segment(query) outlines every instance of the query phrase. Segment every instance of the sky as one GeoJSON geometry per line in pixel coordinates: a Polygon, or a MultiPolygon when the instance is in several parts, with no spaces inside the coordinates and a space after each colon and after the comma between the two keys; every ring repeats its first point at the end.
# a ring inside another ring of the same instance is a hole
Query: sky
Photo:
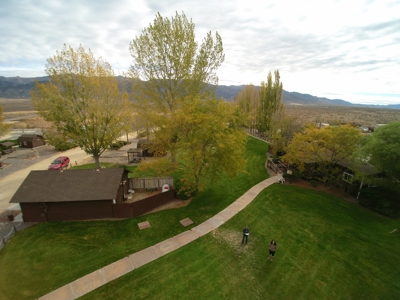
{"type": "Polygon", "coordinates": [[[353,103],[372,104],[400,104],[400,0],[354,0],[350,1],[316,0],[261,0],[257,1],[249,0],[134,0],[67,0],[24,0],[12,1],[0,1],[0,76],[11,77],[17,76],[26,77],[45,76],[46,59],[52,56],[66,44],[76,48],[81,44],[85,48],[90,48],[96,58],[100,56],[109,62],[118,76],[128,70],[132,61],[128,44],[153,22],[157,13],[169,18],[182,11],[195,25],[196,40],[200,43],[209,31],[219,33],[223,40],[225,60],[217,73],[220,85],[259,84],[267,79],[268,72],[279,70],[283,87],[286,91],[304,93],[331,99],[342,99],[353,103]]]}

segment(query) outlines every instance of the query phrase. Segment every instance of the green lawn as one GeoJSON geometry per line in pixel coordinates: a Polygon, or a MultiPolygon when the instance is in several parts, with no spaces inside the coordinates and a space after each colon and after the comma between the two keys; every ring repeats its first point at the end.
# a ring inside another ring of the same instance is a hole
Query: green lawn
{"type": "Polygon", "coordinates": [[[388,233],[400,226],[400,222],[379,216],[338,198],[317,192],[287,185],[276,184],[266,189],[245,209],[215,231],[86,295],[81,299],[188,299],[399,299],[400,291],[400,255],[400,232],[388,233]],[[278,248],[274,262],[267,261],[268,245],[272,238],[276,239],[278,248]],[[248,246],[241,245],[241,229],[248,224],[251,231],[248,246]]]}
{"type": "Polygon", "coordinates": [[[195,222],[194,227],[222,210],[253,186],[269,176],[264,167],[267,144],[249,137],[246,156],[248,160],[247,173],[232,179],[224,178],[219,182],[210,187],[193,199],[189,205],[183,208],[160,212],[132,219],[117,221],[59,222],[49,223],[42,223],[17,233],[0,252],[0,299],[35,299],[93,271],[130,254],[148,247],[188,229],[181,226],[179,221],[189,216],[195,222]],[[152,230],[139,231],[137,224],[147,219],[151,224],[152,230]]]}

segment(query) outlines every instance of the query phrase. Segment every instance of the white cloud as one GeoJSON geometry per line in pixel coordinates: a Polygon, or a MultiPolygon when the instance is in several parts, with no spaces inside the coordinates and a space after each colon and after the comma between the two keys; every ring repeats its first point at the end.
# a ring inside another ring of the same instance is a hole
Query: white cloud
{"type": "Polygon", "coordinates": [[[27,1],[0,1],[0,27],[2,31],[0,38],[0,76],[43,76],[46,59],[62,48],[64,43],[76,47],[81,43],[86,48],[90,48],[96,56],[101,56],[110,62],[118,74],[130,68],[129,42],[154,20],[156,13],[160,12],[163,17],[170,17],[183,11],[196,25],[196,35],[200,42],[208,30],[218,31],[223,40],[226,60],[218,72],[220,84],[258,84],[267,77],[268,72],[279,68],[285,90],[329,97],[333,95],[348,101],[366,103],[373,102],[400,103],[400,80],[400,4],[396,1],[365,0],[343,1],[293,0],[271,1],[216,1],[210,0],[196,1],[192,0],[166,1],[151,0],[131,1],[127,0],[82,2],[78,0],[63,1],[59,0],[44,0],[39,2],[27,1]]]}

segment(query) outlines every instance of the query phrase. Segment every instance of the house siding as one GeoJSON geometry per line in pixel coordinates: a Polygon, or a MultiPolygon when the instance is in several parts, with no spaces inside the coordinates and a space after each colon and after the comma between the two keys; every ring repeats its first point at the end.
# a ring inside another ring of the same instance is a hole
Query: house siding
{"type": "Polygon", "coordinates": [[[85,220],[94,219],[100,219],[113,218],[113,210],[112,206],[113,200],[108,200],[88,201],[70,202],[26,203],[20,203],[23,214],[23,218],[25,222],[36,222],[59,221],[85,220]]]}

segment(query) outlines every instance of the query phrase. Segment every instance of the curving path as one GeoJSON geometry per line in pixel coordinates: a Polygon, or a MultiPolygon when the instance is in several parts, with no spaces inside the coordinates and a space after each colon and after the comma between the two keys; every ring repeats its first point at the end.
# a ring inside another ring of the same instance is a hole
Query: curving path
{"type": "Polygon", "coordinates": [[[76,299],[107,283],[136,269],[169,253],[207,234],[222,225],[252,202],[259,193],[271,184],[276,183],[282,178],[281,175],[276,175],[259,183],[250,189],[233,203],[213,217],[195,227],[176,236],[172,237],[157,244],[130,255],[115,262],[67,284],[52,292],[39,298],[42,300],[54,300],[52,299],[65,300],[76,299]]]}

